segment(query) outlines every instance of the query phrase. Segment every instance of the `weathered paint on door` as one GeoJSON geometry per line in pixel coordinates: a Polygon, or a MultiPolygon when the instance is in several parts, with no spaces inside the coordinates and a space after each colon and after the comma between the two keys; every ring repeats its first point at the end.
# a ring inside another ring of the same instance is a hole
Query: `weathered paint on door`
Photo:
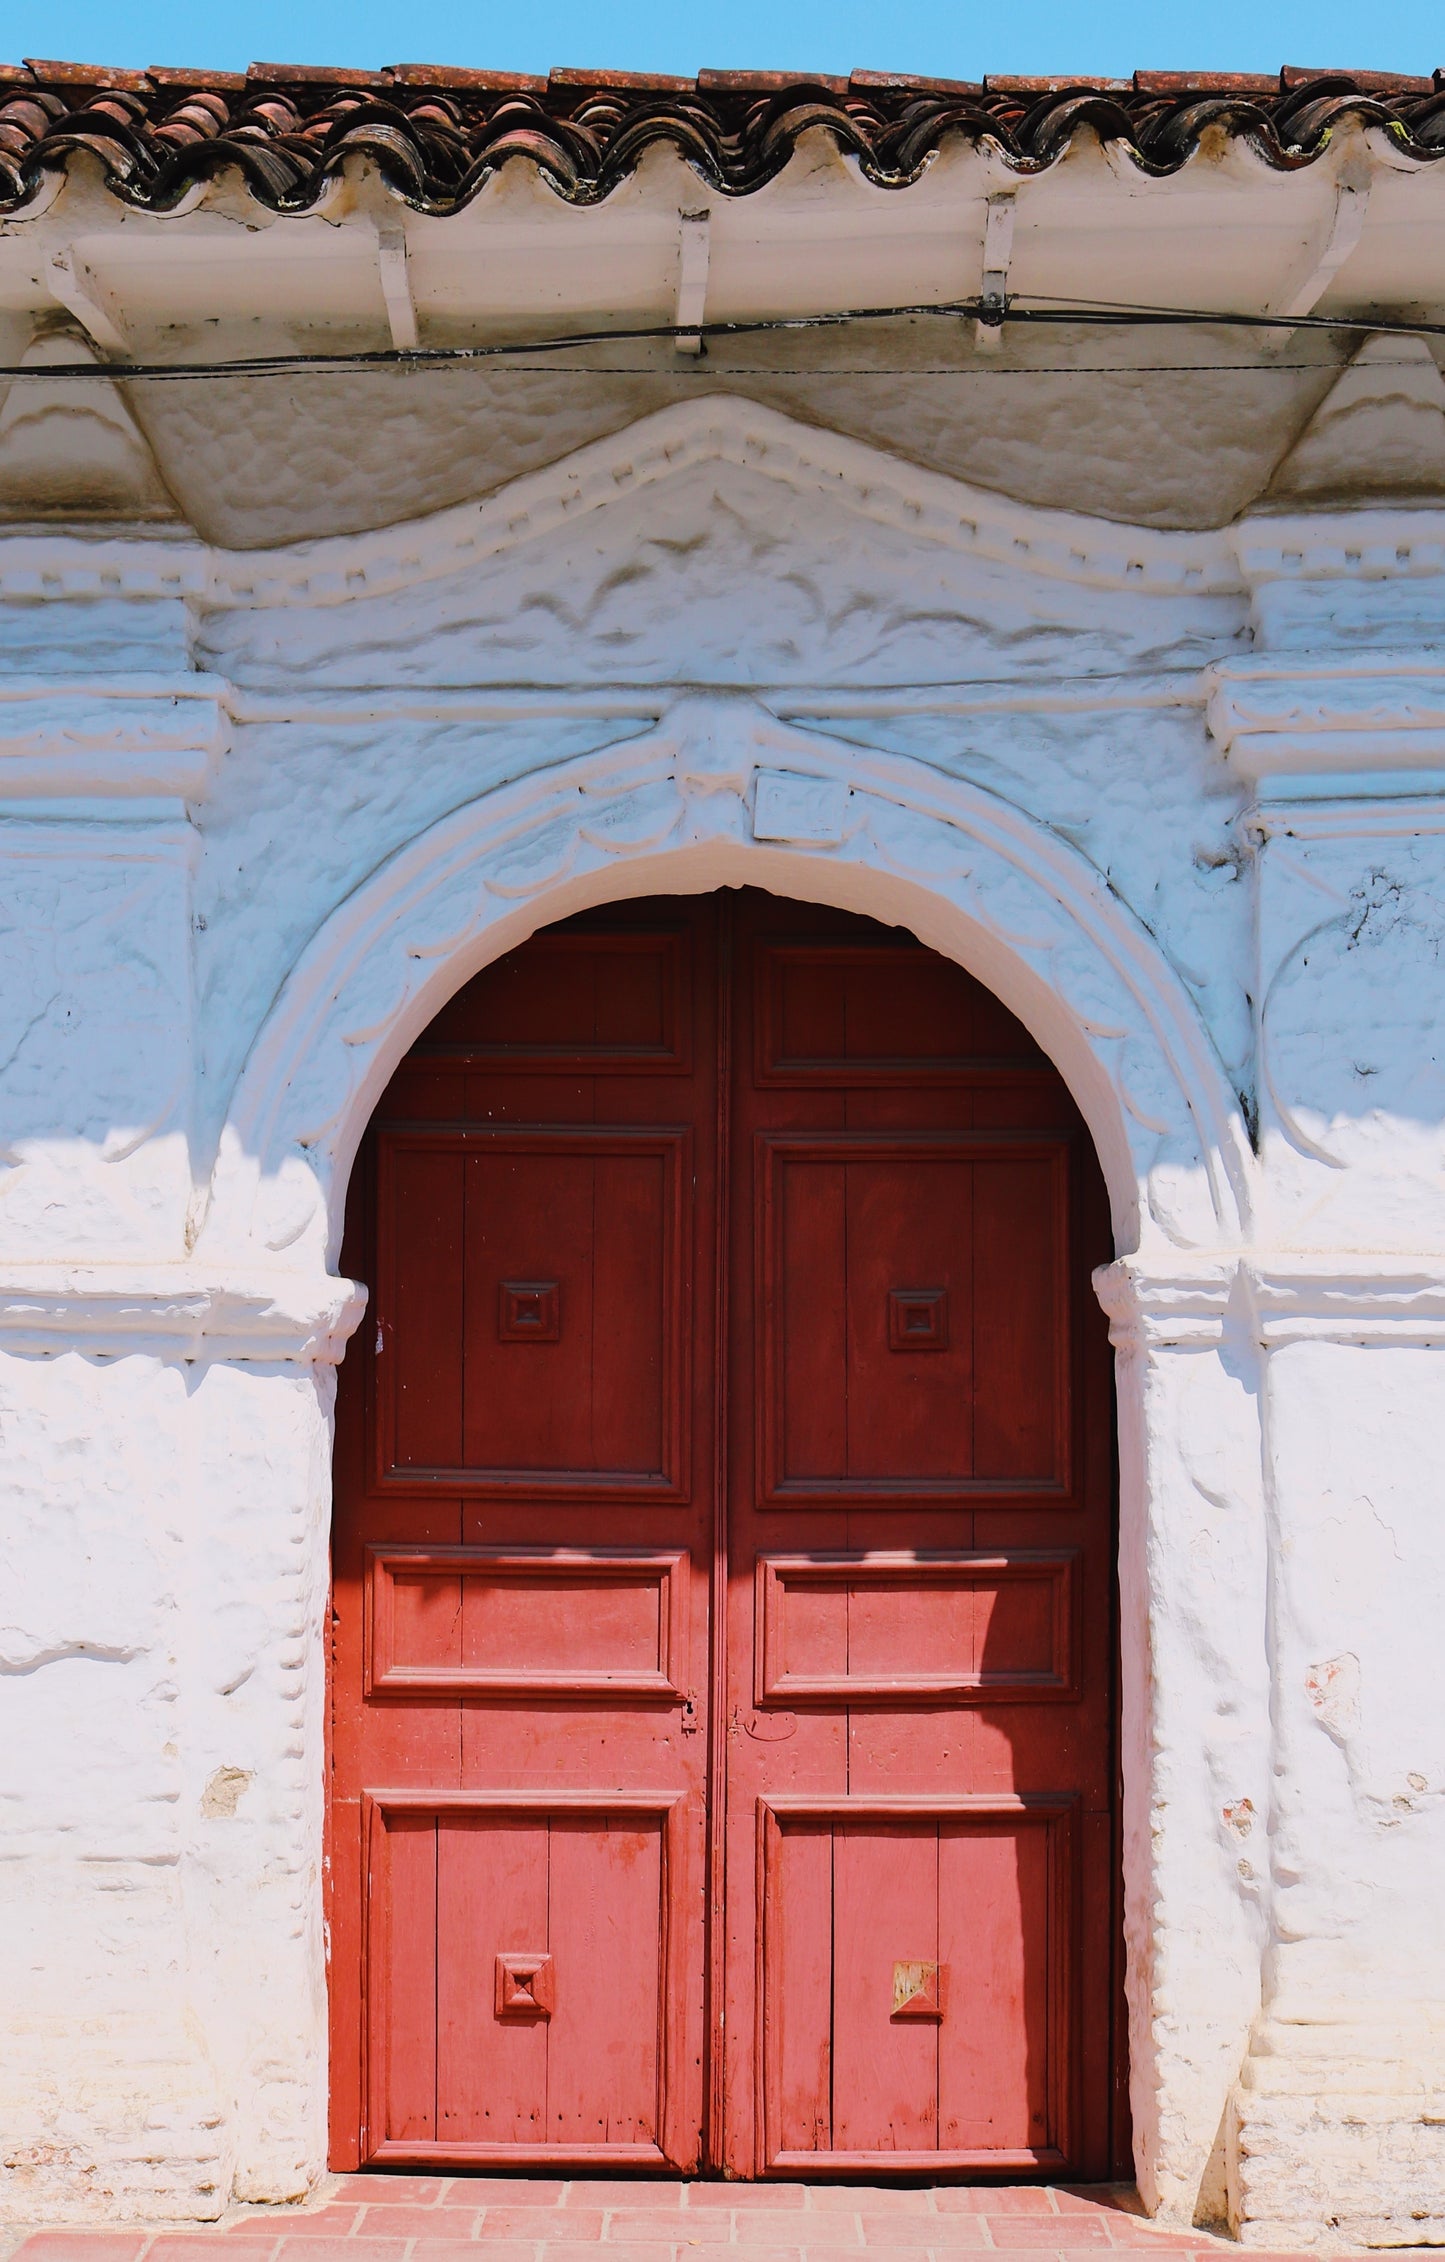
{"type": "Polygon", "coordinates": [[[846,914],[736,892],[624,905],[550,929],[466,986],[407,1057],[379,1108],[355,1172],[346,1263],[374,1285],[371,1312],[342,1372],[337,1421],[332,1804],[333,2161],[571,2163],[768,2173],[1110,2172],[1118,2159],[1110,1396],[1106,1341],[1086,1276],[1108,1247],[1097,1167],[1067,1091],[1016,1021],[963,972],[902,936],[846,914]]]}

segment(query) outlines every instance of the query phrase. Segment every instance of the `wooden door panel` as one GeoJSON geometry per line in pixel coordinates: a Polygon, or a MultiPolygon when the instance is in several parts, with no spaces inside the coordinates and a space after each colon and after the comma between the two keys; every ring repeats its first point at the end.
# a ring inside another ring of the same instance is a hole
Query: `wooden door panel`
{"type": "Polygon", "coordinates": [[[632,1695],[681,1699],[685,1696],[688,1556],[680,1550],[447,1547],[421,1545],[367,1549],[365,1693],[450,1689],[481,1694],[632,1695]]]}
{"type": "Polygon", "coordinates": [[[761,1086],[831,1084],[849,1089],[894,1083],[922,1089],[933,1083],[976,1084],[1004,1073],[1012,1084],[1021,1073],[1053,1078],[1052,1068],[1014,1017],[958,965],[891,940],[877,945],[815,941],[761,942],[756,953],[755,1081],[761,1086]]]}
{"type": "Polygon", "coordinates": [[[408,1057],[433,1072],[451,1066],[471,1074],[491,1068],[512,1075],[599,1073],[636,1075],[689,1074],[692,1070],[690,987],[693,937],[685,926],[628,933],[546,930],[489,968],[485,980],[466,985],[440,1012],[408,1057]]]}
{"type": "Polygon", "coordinates": [[[796,1504],[804,1495],[906,1505],[931,1496],[994,1494],[1066,1495],[1071,1484],[1070,1427],[1068,1146],[1048,1136],[1010,1141],[969,1133],[909,1139],[882,1134],[762,1135],[758,1140],[759,1462],[766,1500],[796,1504]]]}
{"type": "Polygon", "coordinates": [[[378,1135],[380,1246],[377,1321],[384,1352],[379,1364],[378,1478],[383,1482],[434,1483],[495,1492],[645,1488],[673,1498],[685,1497],[688,1421],[685,1305],[689,1169],[687,1132],[463,1127],[429,1130],[408,1126],[378,1135]],[[429,1232],[444,1255],[444,1295],[434,1310],[414,1283],[433,1262],[429,1232]]]}
{"type": "Polygon", "coordinates": [[[675,1955],[686,1929],[679,1900],[679,1794],[436,1795],[373,1793],[369,1799],[368,2045],[372,2115],[366,2156],[395,2163],[511,2158],[686,2165],[690,2148],[668,2076],[681,2047],[686,1982],[675,1955]]]}
{"type": "Polygon", "coordinates": [[[755,1628],[755,1701],[759,1706],[877,1702],[1072,1700],[1076,1695],[1077,1550],[1016,1550],[999,1553],[865,1550],[758,1556],[755,1628]]]}
{"type": "Polygon", "coordinates": [[[1070,2052],[1077,1988],[1074,1798],[1064,1794],[1028,1800],[973,1798],[955,1802],[777,1797],[759,1802],[759,1859],[762,1932],[761,2077],[764,2159],[770,2170],[1021,2168],[1059,2166],[1070,2152],[1070,2052]]]}

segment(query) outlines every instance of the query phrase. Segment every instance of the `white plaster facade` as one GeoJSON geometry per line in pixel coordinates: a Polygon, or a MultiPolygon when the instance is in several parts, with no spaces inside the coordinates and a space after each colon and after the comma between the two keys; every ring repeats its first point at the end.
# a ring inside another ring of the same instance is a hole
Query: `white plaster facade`
{"type": "MultiPolygon", "coordinates": [[[[128,411],[86,382],[0,409],[0,475],[31,499],[89,448],[118,486],[105,516],[15,509],[0,544],[0,1443],[4,1464],[0,2201],[13,2219],[214,2216],[233,2197],[293,2201],[325,2167],[324,1651],[333,1376],[365,1297],[336,1273],[346,1173],[371,1109],[400,1055],[459,983],[537,927],[601,899],[747,883],[899,921],[989,983],[1054,1056],[1093,1131],[1112,1199],[1118,1259],[1098,1279],[1119,1354],[1126,1888],[1132,2104],[1141,2190],[1169,2220],[1228,2220],[1253,2245],[1445,2242],[1445,1458],[1445,500],[1425,492],[1329,503],[1329,415],[1295,449],[1293,503],[1193,531],[1040,508],[838,430],[811,396],[805,422],[717,376],[465,501],[362,531],[223,549],[176,520],[128,411]]],[[[1428,454],[1445,430],[1436,364],[1371,381],[1369,349],[1344,376],[1337,417],[1392,415],[1428,454]]]]}

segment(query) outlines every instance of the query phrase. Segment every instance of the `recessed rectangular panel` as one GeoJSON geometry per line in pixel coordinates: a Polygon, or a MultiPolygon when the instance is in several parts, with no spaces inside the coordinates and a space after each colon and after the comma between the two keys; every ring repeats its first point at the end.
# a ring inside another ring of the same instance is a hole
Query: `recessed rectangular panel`
{"type": "Polygon", "coordinates": [[[761,1705],[834,1704],[941,1699],[974,1703],[1071,1698],[1074,1694],[1074,1550],[999,1553],[761,1555],[758,1560],[756,1627],[756,1701],[761,1705]]]}
{"type": "Polygon", "coordinates": [[[669,1938],[681,1913],[670,1909],[677,1802],[671,1794],[568,1795],[396,1792],[369,1796],[368,1988],[371,2095],[368,2158],[423,2163],[434,2157],[662,2164],[667,2140],[670,1998],[680,1979],[668,1966],[669,1938]]]}
{"type": "Polygon", "coordinates": [[[799,2172],[821,2168],[1010,2168],[1061,2164],[1069,2153],[1069,2033],[1075,1991],[1073,1797],[1051,1794],[1029,1797],[825,1801],[804,1796],[764,1799],[758,1808],[764,1999],[760,2006],[766,2167],[799,2172]]]}
{"type": "Polygon", "coordinates": [[[423,1690],[525,1695],[554,1693],[681,1698],[685,1631],[685,1552],[563,1549],[501,1550],[476,1547],[402,1546],[367,1550],[367,1694],[423,1690]]]}
{"type": "Polygon", "coordinates": [[[682,929],[607,933],[564,929],[540,934],[478,975],[450,1000],[412,1051],[432,1069],[449,1065],[526,1073],[687,1074],[691,1066],[687,999],[691,937],[682,929]]]}
{"type": "Polygon", "coordinates": [[[762,1085],[834,1085],[963,1084],[1032,1069],[1047,1075],[1049,1065],[1020,1023],[985,989],[958,965],[920,949],[884,943],[775,942],[759,944],[756,955],[756,1081],[762,1085]]]}
{"type": "Polygon", "coordinates": [[[689,1138],[681,1131],[408,1126],[384,1128],[378,1139],[380,1251],[377,1309],[382,1349],[376,1365],[378,1475],[384,1480],[546,1496],[600,1487],[682,1497],[687,1406],[685,1326],[689,1138]],[[446,1258],[435,1302],[412,1285],[432,1277],[419,1255],[434,1245],[446,1258]]]}
{"type": "Polygon", "coordinates": [[[759,1422],[764,1499],[860,1497],[885,1504],[953,1494],[1058,1495],[1070,1487],[1069,1155],[1067,1142],[1053,1135],[897,1134],[762,1135],[758,1154],[759,1422]]]}

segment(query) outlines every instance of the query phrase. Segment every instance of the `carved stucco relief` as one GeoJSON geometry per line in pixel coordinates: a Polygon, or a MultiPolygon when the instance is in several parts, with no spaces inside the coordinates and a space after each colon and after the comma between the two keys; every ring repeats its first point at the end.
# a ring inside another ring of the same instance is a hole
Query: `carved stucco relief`
{"type": "Polygon", "coordinates": [[[1187,993],[1146,931],[1078,853],[1004,801],[907,758],[877,754],[781,723],[754,700],[692,696],[641,737],[497,790],[437,825],[391,859],[328,918],[290,977],[246,1064],[226,1126],[200,1254],[245,1250],[295,1266],[336,1260],[347,1169],[371,1109],[405,1048],[461,980],[538,926],[592,901],[654,891],[752,882],[841,902],[901,922],[972,967],[1029,1024],[1070,1078],[1105,1160],[1120,1245],[1229,1246],[1246,1231],[1252,1164],[1239,1106],[1187,993]]]}

